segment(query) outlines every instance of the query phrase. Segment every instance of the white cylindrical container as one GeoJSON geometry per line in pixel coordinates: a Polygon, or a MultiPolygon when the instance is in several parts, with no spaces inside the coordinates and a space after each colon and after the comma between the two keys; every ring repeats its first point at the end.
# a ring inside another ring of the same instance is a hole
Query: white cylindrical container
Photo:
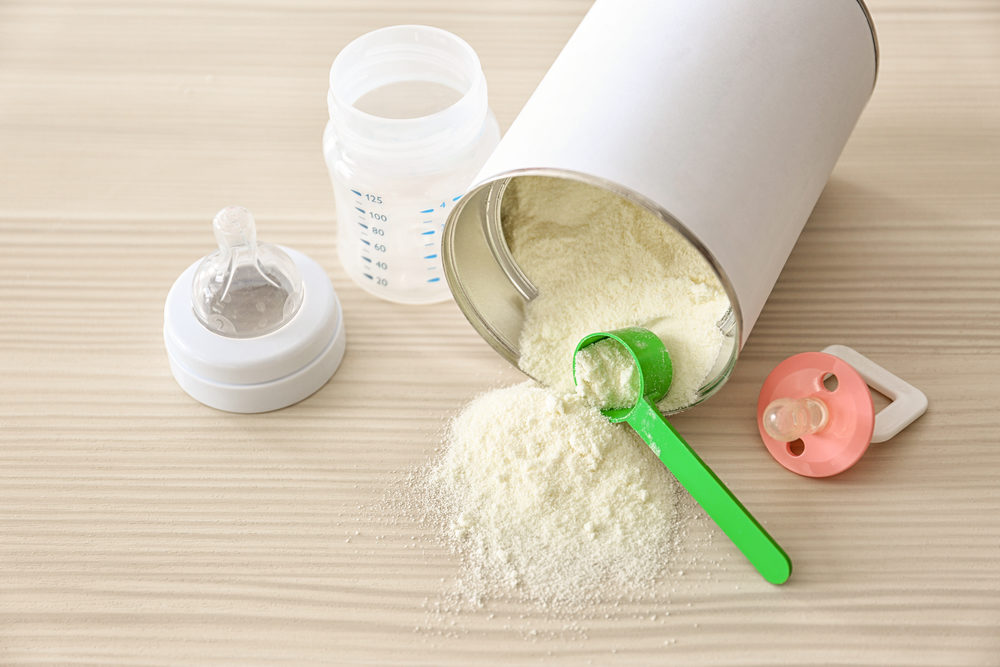
{"type": "Polygon", "coordinates": [[[615,193],[657,215],[678,231],[708,259],[728,294],[733,313],[721,323],[732,342],[706,380],[694,405],[723,384],[873,89],[878,63],[877,44],[869,13],[861,0],[629,0],[597,0],[449,219],[444,240],[445,274],[458,304],[478,332],[507,359],[517,364],[524,304],[536,295],[533,284],[519,269],[506,244],[500,210],[505,188],[517,178],[539,175],[580,181],[615,193]]]}
{"type": "Polygon", "coordinates": [[[467,43],[447,31],[427,26],[405,25],[380,29],[357,38],[341,51],[331,67],[328,100],[330,119],[324,134],[324,154],[333,184],[337,208],[339,257],[349,276],[365,290],[387,300],[412,304],[436,302],[449,298],[440,258],[440,237],[446,218],[500,138],[497,123],[488,105],[486,83],[478,57],[467,43]]]}

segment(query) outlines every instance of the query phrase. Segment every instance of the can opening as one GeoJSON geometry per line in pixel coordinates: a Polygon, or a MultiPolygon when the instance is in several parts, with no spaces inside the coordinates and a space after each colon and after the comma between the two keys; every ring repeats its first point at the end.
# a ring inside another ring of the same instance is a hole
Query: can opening
{"type": "MultiPolygon", "coordinates": [[[[550,180],[557,190],[591,201],[610,202],[665,226],[643,234],[624,227],[619,235],[610,230],[608,241],[617,244],[595,264],[592,257],[580,257],[579,276],[565,275],[566,282],[589,278],[591,286],[609,282],[603,296],[608,300],[621,291],[649,289],[649,281],[663,275],[663,267],[634,267],[644,284],[636,284],[636,273],[627,264],[615,266],[606,260],[627,242],[638,244],[639,254],[629,248],[618,254],[662,260],[671,253],[661,248],[645,248],[669,239],[686,261],[698,263],[702,278],[716,286],[722,296],[692,315],[706,322],[707,308],[723,306],[710,322],[712,342],[718,345],[717,353],[693,371],[700,375],[684,401],[660,404],[666,413],[681,411],[706,399],[726,382],[738,354],[741,326],[734,291],[710,254],[672,216],[636,193],[588,175],[549,169],[515,171],[480,185],[467,194],[449,218],[443,241],[444,271],[459,307],[483,338],[507,360],[544,384],[552,385],[550,373],[537,365],[537,343],[531,339],[538,332],[532,320],[539,307],[551,310],[552,304],[542,305],[555,292],[564,298],[573,289],[553,284],[553,275],[537,276],[539,247],[526,255],[524,248],[535,243],[532,238],[518,240],[517,199],[539,180],[550,180]]],[[[637,325],[653,328],[662,323],[678,347],[676,328],[682,313],[662,312],[664,322],[623,321],[609,322],[604,326],[637,325]]],[[[648,300],[642,301],[641,294],[621,301],[621,308],[642,317],[649,314],[648,300]],[[636,307],[636,297],[647,307],[636,307]]],[[[531,211],[544,211],[566,205],[537,195],[531,211]]],[[[550,238],[547,229],[535,246],[551,243],[557,253],[561,242],[550,238]]],[[[563,228],[553,221],[555,235],[580,232],[563,228]]],[[[617,303],[600,304],[599,300],[583,306],[615,308],[617,303]]],[[[569,345],[576,341],[575,332],[566,334],[569,345]]],[[[712,293],[695,280],[694,287],[712,293]]],[[[566,303],[565,308],[577,308],[577,303],[566,303]]],[[[562,355],[557,355],[553,363],[558,365],[562,355]]]]}

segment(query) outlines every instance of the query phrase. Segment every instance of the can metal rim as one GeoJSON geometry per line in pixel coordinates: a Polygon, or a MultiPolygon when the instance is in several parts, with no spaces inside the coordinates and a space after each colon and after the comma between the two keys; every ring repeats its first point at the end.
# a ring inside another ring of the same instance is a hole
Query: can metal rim
{"type": "Polygon", "coordinates": [[[502,267],[515,288],[527,301],[537,296],[537,291],[510,256],[509,249],[495,245],[499,228],[499,200],[509,180],[516,177],[537,176],[569,179],[609,191],[654,214],[684,237],[709,263],[727,294],[734,328],[734,343],[732,352],[724,367],[699,390],[698,400],[682,409],[699,404],[717,391],[728,379],[742,346],[743,314],[734,286],[716,257],[683,223],[661,205],[637,192],[618,183],[587,173],[558,168],[536,167],[505,171],[472,186],[449,215],[442,238],[442,263],[446,280],[460,310],[481,337],[513,366],[518,367],[518,356],[489,326],[465,291],[454,265],[452,247],[455,230],[465,204],[470,200],[473,193],[489,188],[486,194],[485,211],[480,217],[484,234],[495,258],[502,267]],[[503,260],[505,255],[510,263],[503,260]]]}
{"type": "Polygon", "coordinates": [[[877,81],[880,67],[880,48],[876,29],[872,15],[865,1],[863,0],[856,0],[864,14],[869,26],[872,38],[874,51],[874,62],[873,91],[877,81]]]}

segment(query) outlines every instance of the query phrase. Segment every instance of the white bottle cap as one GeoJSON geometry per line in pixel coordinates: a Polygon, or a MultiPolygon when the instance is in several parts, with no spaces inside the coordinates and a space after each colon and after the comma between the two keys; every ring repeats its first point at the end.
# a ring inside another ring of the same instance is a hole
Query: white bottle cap
{"type": "MultiPolygon", "coordinates": [[[[187,393],[206,405],[231,412],[254,413],[279,409],[306,398],[325,384],[339,366],[345,352],[346,338],[340,302],[326,273],[315,261],[294,249],[262,245],[262,254],[286,258],[278,277],[271,264],[257,262],[255,248],[243,252],[249,259],[227,262],[228,242],[220,238],[220,251],[191,265],[176,281],[167,295],[164,314],[164,340],[173,376],[187,393]],[[256,297],[265,333],[253,336],[251,331],[216,327],[212,317],[206,326],[205,310],[223,311],[221,317],[241,310],[232,306],[241,299],[253,306],[256,297]],[[279,303],[271,289],[262,300],[260,282],[246,281],[246,292],[241,294],[238,286],[230,288],[238,269],[246,274],[247,266],[260,268],[260,275],[275,279],[273,285],[290,286],[286,303],[279,303]],[[214,302],[194,304],[192,297],[202,294],[214,302]],[[277,327],[267,311],[277,308],[277,327]],[[214,291],[205,288],[202,282],[216,284],[214,291]]],[[[250,233],[245,236],[253,240],[253,220],[246,211],[250,233]]],[[[232,209],[224,209],[223,213],[232,218],[232,209]]]]}

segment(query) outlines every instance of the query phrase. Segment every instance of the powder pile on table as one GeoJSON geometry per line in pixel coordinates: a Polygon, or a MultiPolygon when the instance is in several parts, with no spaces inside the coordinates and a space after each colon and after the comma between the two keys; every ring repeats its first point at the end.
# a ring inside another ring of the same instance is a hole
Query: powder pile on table
{"type": "Polygon", "coordinates": [[[426,479],[433,510],[448,544],[463,557],[465,585],[471,594],[488,595],[516,591],[529,598],[549,602],[596,599],[605,591],[639,592],[651,586],[669,559],[675,539],[674,516],[681,487],[631,431],[608,422],[587,400],[573,394],[559,396],[530,381],[481,395],[466,406],[449,428],[447,448],[426,479]]]}

